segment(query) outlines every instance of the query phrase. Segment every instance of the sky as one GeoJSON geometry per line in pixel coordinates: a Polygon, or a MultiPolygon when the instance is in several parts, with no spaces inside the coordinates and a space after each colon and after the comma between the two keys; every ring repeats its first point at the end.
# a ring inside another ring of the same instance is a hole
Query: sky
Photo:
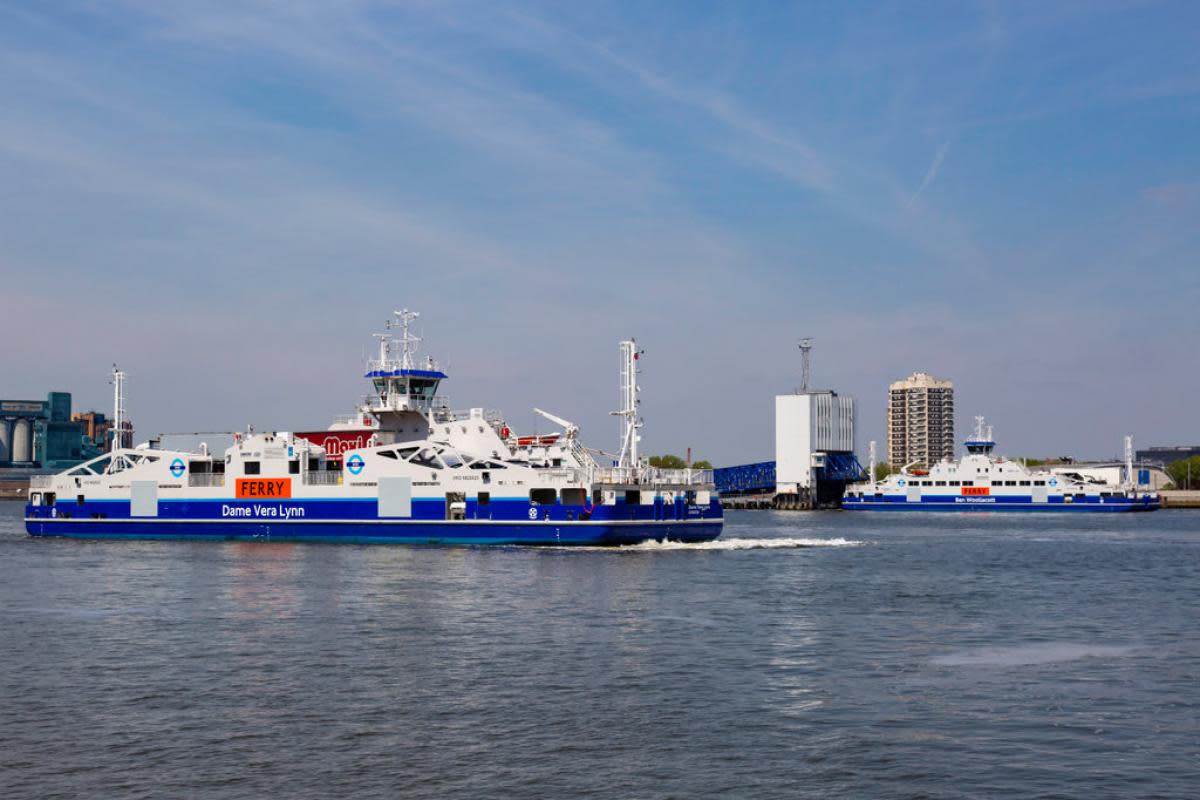
{"type": "Polygon", "coordinates": [[[516,430],[552,429],[530,411],[537,405],[578,423],[589,446],[618,448],[618,340],[635,336],[643,348],[643,452],[685,452],[725,465],[773,457],[773,397],[800,384],[799,337],[814,338],[812,384],[858,398],[858,448],[883,437],[887,384],[917,370],[955,381],[959,438],[985,413],[1007,454],[1111,457],[1129,432],[1138,446],[1200,443],[1200,4],[1181,2],[712,3],[24,2],[0,1],[0,398],[36,399],[53,389],[73,392],[76,405],[109,409],[111,363],[129,372],[128,406],[141,437],[163,431],[322,428],[366,394],[362,360],[394,308],[419,309],[423,348],[450,372],[443,389],[454,407],[503,408],[516,430]]]}

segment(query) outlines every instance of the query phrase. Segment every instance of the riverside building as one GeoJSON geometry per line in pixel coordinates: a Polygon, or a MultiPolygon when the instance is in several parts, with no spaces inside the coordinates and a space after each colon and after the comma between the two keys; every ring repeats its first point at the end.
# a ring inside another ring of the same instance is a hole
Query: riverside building
{"type": "Polygon", "coordinates": [[[925,372],[915,372],[908,378],[892,383],[889,388],[887,424],[888,462],[897,468],[911,463],[931,466],[945,459],[952,459],[954,454],[954,393],[952,381],[939,380],[925,372]]]}

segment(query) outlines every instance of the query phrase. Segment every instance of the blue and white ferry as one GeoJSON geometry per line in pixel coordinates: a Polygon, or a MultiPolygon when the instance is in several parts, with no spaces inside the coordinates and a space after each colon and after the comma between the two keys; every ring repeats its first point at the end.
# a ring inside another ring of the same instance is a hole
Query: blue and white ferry
{"type": "MultiPolygon", "coordinates": [[[[958,462],[946,460],[927,469],[911,464],[883,480],[858,483],[848,487],[841,506],[847,510],[892,511],[1010,511],[1065,512],[1120,512],[1157,510],[1160,505],[1157,494],[1137,490],[1132,483],[1132,441],[1126,436],[1126,483],[1116,486],[1079,475],[1029,469],[1019,462],[992,456],[995,445],[990,426],[985,426],[983,417],[976,417],[975,434],[964,443],[968,453],[958,462]]],[[[874,478],[873,463],[868,474],[874,478]]]]}
{"type": "MultiPolygon", "coordinates": [[[[557,436],[515,437],[498,413],[477,408],[452,412],[437,394],[440,383],[448,377],[431,359],[418,366],[413,357],[418,339],[408,331],[416,313],[397,311],[402,338],[380,333],[379,359],[369,361],[366,374],[374,389],[355,415],[370,426],[365,446],[335,454],[290,432],[235,434],[233,444],[222,453],[163,449],[153,442],[131,448],[114,446],[110,453],[32,484],[24,518],[30,535],[94,538],[283,540],[386,543],[576,545],[620,545],[655,540],[695,542],[715,539],[722,531],[722,512],[710,470],[664,470],[648,467],[638,455],[639,431],[636,342],[622,342],[622,399],[623,443],[613,466],[603,466],[578,440],[578,427],[556,416],[538,411],[563,429],[557,436]]],[[[117,431],[122,431],[121,389],[117,386],[117,431]]]]}

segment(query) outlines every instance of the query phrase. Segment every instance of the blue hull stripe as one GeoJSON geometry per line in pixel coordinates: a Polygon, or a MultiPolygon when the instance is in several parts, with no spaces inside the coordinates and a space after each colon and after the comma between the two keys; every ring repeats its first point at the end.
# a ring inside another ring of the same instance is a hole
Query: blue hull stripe
{"type": "Polygon", "coordinates": [[[499,522],[487,524],[465,521],[438,522],[348,521],[272,522],[250,521],[240,524],[217,520],[123,520],[27,519],[27,529],[33,536],[58,536],[80,538],[322,541],[329,542],[429,544],[616,545],[663,539],[688,542],[710,541],[721,535],[721,520],[705,521],[644,523],[628,522],[623,524],[534,522],[519,524],[499,522]]]}

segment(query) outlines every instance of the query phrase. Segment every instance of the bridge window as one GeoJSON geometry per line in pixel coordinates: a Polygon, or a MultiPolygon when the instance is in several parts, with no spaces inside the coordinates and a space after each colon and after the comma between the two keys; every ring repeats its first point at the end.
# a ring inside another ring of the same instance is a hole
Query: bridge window
{"type": "Polygon", "coordinates": [[[415,465],[437,469],[443,468],[441,462],[439,461],[435,452],[429,449],[425,449],[413,456],[409,462],[415,465]]]}

